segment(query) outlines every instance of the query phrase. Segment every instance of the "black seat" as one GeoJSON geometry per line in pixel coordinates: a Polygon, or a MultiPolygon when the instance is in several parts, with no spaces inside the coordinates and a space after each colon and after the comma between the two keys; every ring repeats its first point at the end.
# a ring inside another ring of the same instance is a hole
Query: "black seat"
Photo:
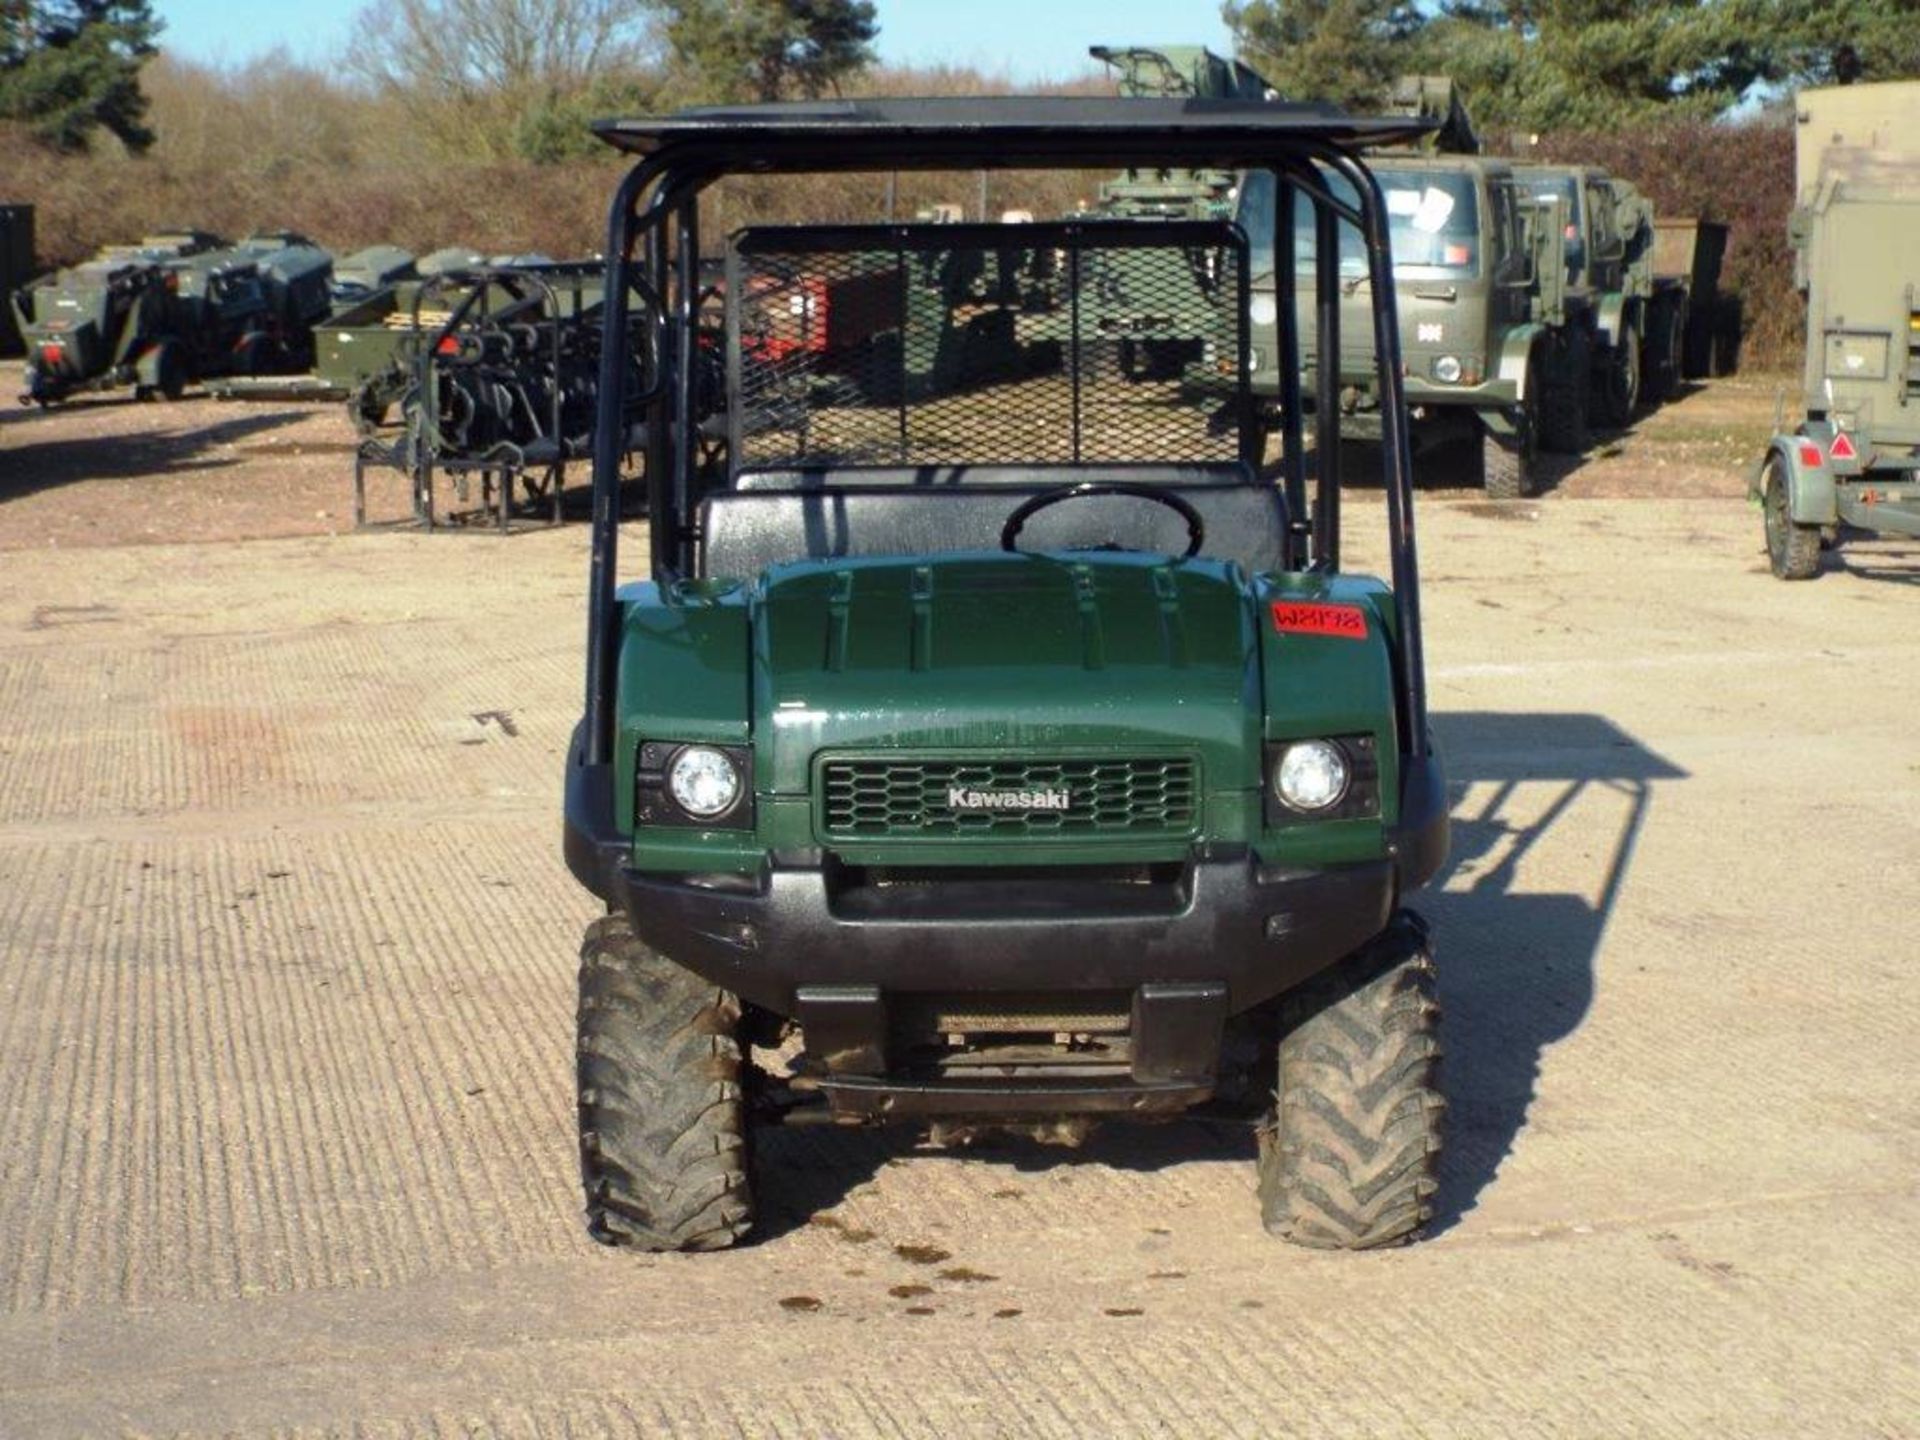
{"type": "MultiPolygon", "coordinates": [[[[1248,482],[1241,467],[1152,467],[1156,471],[1185,471],[1178,479],[1149,473],[1146,467],[965,467],[965,484],[956,479],[901,483],[896,472],[877,482],[872,471],[751,472],[740,477],[740,489],[712,495],[701,506],[704,575],[750,579],[772,564],[798,559],[926,554],[998,549],[1005,521],[1024,500],[1062,486],[1094,479],[1157,485],[1179,495],[1200,515],[1206,530],[1200,554],[1237,563],[1251,573],[1284,568],[1288,514],[1279,490],[1248,482]],[[982,484],[980,471],[1003,472],[982,484]]],[[[1189,543],[1187,522],[1175,509],[1140,496],[1122,494],[1072,498],[1037,512],[1025,523],[1017,542],[1024,551],[1060,551],[1111,548],[1181,554],[1189,543]]],[[[904,474],[940,474],[939,466],[904,474]]]]}

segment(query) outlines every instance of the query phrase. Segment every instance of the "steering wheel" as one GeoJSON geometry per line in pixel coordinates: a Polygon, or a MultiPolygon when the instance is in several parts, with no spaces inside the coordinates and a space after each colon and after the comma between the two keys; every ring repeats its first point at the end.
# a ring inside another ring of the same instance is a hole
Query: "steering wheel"
{"type": "Polygon", "coordinates": [[[1066,501],[1094,496],[1121,495],[1150,501],[1174,510],[1187,524],[1189,543],[1181,558],[1191,558],[1200,552],[1205,538],[1204,522],[1195,508],[1177,493],[1155,486],[1123,482],[1084,482],[1053,488],[1031,497],[1018,506],[1006,520],[1000,536],[1000,545],[1003,551],[1021,554],[1015,542],[1026,521],[1042,510],[1066,501]]]}

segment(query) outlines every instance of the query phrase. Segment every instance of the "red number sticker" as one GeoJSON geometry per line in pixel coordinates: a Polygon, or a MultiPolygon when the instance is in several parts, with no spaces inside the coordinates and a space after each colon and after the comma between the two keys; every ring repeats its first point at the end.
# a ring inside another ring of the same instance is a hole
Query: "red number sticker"
{"type": "Polygon", "coordinates": [[[1275,601],[1272,605],[1272,616],[1275,629],[1280,632],[1321,635],[1364,640],[1368,633],[1365,611],[1361,606],[1349,604],[1275,601]]]}

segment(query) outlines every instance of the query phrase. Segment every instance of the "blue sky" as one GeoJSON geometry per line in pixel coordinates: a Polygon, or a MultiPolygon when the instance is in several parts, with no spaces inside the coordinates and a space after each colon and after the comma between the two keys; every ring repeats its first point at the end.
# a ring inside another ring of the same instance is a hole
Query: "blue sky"
{"type": "MultiPolygon", "coordinates": [[[[1091,43],[1206,43],[1224,54],[1231,50],[1216,0],[878,0],[881,55],[889,63],[972,65],[1027,81],[1074,75],[1091,66],[1084,53],[1091,43]]],[[[157,0],[154,9],[167,25],[161,44],[195,60],[235,63],[282,45],[298,59],[323,60],[342,46],[363,0],[157,0]]]]}

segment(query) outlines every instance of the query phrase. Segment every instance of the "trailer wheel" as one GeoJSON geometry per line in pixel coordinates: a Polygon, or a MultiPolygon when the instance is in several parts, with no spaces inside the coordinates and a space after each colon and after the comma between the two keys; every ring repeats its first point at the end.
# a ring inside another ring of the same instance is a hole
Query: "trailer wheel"
{"type": "Polygon", "coordinates": [[[711,1250],[730,1246],[752,1221],[739,1000],[648,948],[634,936],[625,915],[597,920],[586,932],[581,954],[577,1040],[578,1126],[589,1234],[603,1243],[652,1251],[711,1250]]]}
{"type": "Polygon", "coordinates": [[[1375,941],[1285,997],[1280,1008],[1277,1107],[1260,1133],[1258,1175],[1263,1221],[1270,1234],[1313,1248],[1370,1249],[1411,1240],[1430,1217],[1445,1106],[1436,1084],[1439,1058],[1434,969],[1425,923],[1403,909],[1375,941]]]}
{"type": "Polygon", "coordinates": [[[264,332],[255,331],[245,334],[235,347],[233,358],[233,373],[238,376],[251,377],[260,375],[267,369],[271,340],[264,332]]]}
{"type": "Polygon", "coordinates": [[[1613,427],[1623,427],[1631,421],[1638,405],[1641,385],[1641,338],[1637,325],[1627,324],[1621,328],[1619,343],[1612,347],[1602,392],[1604,419],[1613,427]]]}
{"type": "Polygon", "coordinates": [[[1821,527],[1797,523],[1791,519],[1789,482],[1785,462],[1777,452],[1768,460],[1763,495],[1763,508],[1767,547],[1772,573],[1781,580],[1803,580],[1812,578],[1818,573],[1821,544],[1821,527]]]}
{"type": "Polygon", "coordinates": [[[188,382],[185,360],[180,344],[170,338],[156,342],[152,371],[156,379],[152,390],[156,390],[169,401],[180,400],[188,382]]]}
{"type": "Polygon", "coordinates": [[[1683,368],[1683,342],[1685,327],[1685,302],[1667,297],[1656,303],[1643,352],[1642,399],[1649,404],[1658,405],[1671,398],[1678,388],[1683,368]]]}

